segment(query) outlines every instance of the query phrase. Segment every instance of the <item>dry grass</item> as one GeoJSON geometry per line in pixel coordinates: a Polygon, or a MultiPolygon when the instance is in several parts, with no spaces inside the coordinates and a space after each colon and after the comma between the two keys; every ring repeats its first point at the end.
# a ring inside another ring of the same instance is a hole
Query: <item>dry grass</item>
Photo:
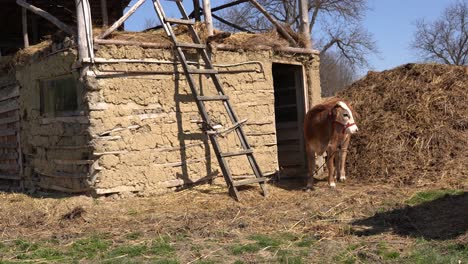
{"type": "Polygon", "coordinates": [[[468,104],[467,84],[468,80],[468,68],[460,66],[409,64],[391,70],[380,72],[371,72],[339,95],[351,101],[359,116],[358,121],[360,132],[353,138],[348,160],[349,174],[363,181],[394,183],[400,185],[409,184],[424,185],[436,182],[445,182],[454,186],[465,186],[468,182],[468,104]]]}

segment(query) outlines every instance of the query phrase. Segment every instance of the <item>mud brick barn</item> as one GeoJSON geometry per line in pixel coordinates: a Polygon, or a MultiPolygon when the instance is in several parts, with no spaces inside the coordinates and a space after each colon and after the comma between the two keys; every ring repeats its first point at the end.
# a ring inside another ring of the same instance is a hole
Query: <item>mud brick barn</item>
{"type": "MultiPolygon", "coordinates": [[[[283,176],[302,176],[306,170],[306,161],[302,138],[302,124],[305,110],[320,101],[319,54],[290,33],[267,14],[276,30],[264,33],[232,33],[213,31],[211,14],[237,3],[248,2],[255,8],[263,8],[255,1],[237,1],[217,7],[210,7],[210,1],[203,1],[204,20],[192,19],[193,25],[179,18],[169,28],[180,41],[188,43],[193,41],[192,29],[200,36],[201,42],[194,44],[205,45],[217,76],[208,70],[203,71],[206,62],[195,48],[185,50],[185,62],[192,69],[199,69],[198,74],[187,75],[175,44],[165,32],[169,24],[142,32],[124,32],[123,23],[146,1],[131,1],[81,0],[72,1],[18,0],[1,0],[0,14],[4,23],[0,23],[0,182],[3,187],[100,195],[124,192],[151,194],[165,192],[181,186],[204,182],[224,174],[210,139],[210,133],[214,133],[223,153],[246,152],[235,130],[241,126],[263,176],[273,175],[280,170],[283,176]],[[233,123],[225,108],[228,99],[239,121],[233,123]],[[212,78],[218,78],[226,95],[217,93],[212,78]],[[200,113],[199,100],[210,117],[208,124],[200,113]],[[194,96],[188,78],[196,83],[198,96],[194,96]]],[[[247,155],[232,155],[226,162],[233,179],[249,179],[253,173],[247,155]]],[[[183,4],[176,1],[153,1],[154,8],[183,4]]]]}

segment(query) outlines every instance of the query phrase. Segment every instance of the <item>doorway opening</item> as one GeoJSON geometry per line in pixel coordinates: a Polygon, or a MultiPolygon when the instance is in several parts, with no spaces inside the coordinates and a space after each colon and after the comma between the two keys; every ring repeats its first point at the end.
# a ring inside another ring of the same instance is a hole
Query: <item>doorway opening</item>
{"type": "Polygon", "coordinates": [[[303,122],[305,114],[305,97],[304,88],[303,67],[297,65],[274,63],[272,69],[273,73],[275,108],[276,134],[277,140],[278,158],[279,166],[282,177],[296,177],[302,175],[306,172],[307,166],[303,132],[303,122]]]}

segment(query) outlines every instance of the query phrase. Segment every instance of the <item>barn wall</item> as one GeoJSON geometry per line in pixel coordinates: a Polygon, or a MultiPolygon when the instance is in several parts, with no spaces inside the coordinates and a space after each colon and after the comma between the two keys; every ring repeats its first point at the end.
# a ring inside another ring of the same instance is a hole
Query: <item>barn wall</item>
{"type": "MultiPolygon", "coordinates": [[[[71,116],[46,116],[40,113],[40,97],[39,80],[54,78],[72,73],[79,85],[77,73],[72,71],[76,58],[76,52],[66,51],[46,57],[34,59],[24,65],[17,67],[16,77],[20,85],[21,140],[24,157],[23,161],[25,182],[27,187],[37,186],[48,189],[73,192],[86,190],[89,186],[88,182],[90,165],[89,161],[92,151],[89,145],[90,140],[88,131],[89,123],[84,110],[71,116]]],[[[79,107],[85,109],[84,105],[79,107]]]]}
{"type": "MultiPolygon", "coordinates": [[[[88,100],[90,104],[90,131],[95,152],[100,169],[95,186],[96,193],[107,193],[125,191],[161,192],[171,187],[196,181],[201,178],[220,174],[218,163],[207,138],[196,121],[201,119],[183,74],[170,74],[176,69],[174,65],[164,65],[135,63],[115,64],[97,64],[88,78],[88,100]],[[153,73],[164,71],[169,74],[153,73]]],[[[240,120],[248,118],[245,130],[258,162],[264,174],[278,170],[275,128],[273,83],[271,66],[274,60],[298,63],[310,64],[310,58],[276,55],[271,51],[250,51],[240,52],[216,51],[213,55],[214,64],[231,64],[255,61],[255,63],[217,67],[221,71],[236,71],[228,74],[220,74],[220,78],[240,120]]],[[[138,59],[147,58],[165,60],[173,60],[173,53],[168,50],[145,49],[136,47],[108,46],[101,46],[96,53],[97,57],[111,59],[138,59]]],[[[234,175],[252,174],[246,158],[244,156],[231,159],[230,166],[234,175]]],[[[217,122],[225,127],[230,125],[221,103],[210,103],[208,110],[217,122]]],[[[235,135],[231,134],[221,141],[221,146],[225,152],[233,151],[240,146],[235,135]]],[[[208,83],[202,78],[204,95],[211,95],[208,83]]]]}

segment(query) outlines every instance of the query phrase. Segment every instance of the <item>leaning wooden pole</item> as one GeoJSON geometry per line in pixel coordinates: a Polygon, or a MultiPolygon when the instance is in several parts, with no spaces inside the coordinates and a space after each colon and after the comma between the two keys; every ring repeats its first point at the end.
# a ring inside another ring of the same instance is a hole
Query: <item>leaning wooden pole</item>
{"type": "Polygon", "coordinates": [[[207,29],[208,36],[212,36],[214,33],[213,26],[213,22],[211,10],[210,0],[203,0],[203,6],[204,18],[207,29]]]}
{"type": "Polygon", "coordinates": [[[300,7],[300,31],[304,39],[303,42],[304,48],[308,48],[310,49],[312,47],[311,42],[311,36],[309,30],[309,26],[310,22],[309,21],[308,0],[299,0],[300,2],[299,9],[300,7]]]}
{"type": "Polygon", "coordinates": [[[23,34],[24,48],[30,47],[29,46],[28,27],[27,20],[27,9],[23,7],[22,10],[22,28],[23,34]]]}
{"type": "Polygon", "coordinates": [[[297,43],[284,28],[278,21],[274,18],[255,0],[249,0],[254,6],[256,8],[276,27],[279,33],[289,41],[291,45],[297,46],[297,43]]]}
{"type": "MultiPolygon", "coordinates": [[[[78,31],[77,38],[78,54],[79,62],[93,62],[94,58],[93,41],[92,32],[91,17],[90,8],[88,0],[75,0],[76,6],[77,29],[78,31]]],[[[84,77],[89,69],[89,65],[84,65],[81,69],[80,75],[80,79],[84,77]]]]}
{"type": "Polygon", "coordinates": [[[75,34],[73,30],[67,25],[49,13],[45,11],[22,0],[16,0],[16,3],[21,6],[38,15],[46,19],[51,22],[62,30],[71,35],[75,34]]]}
{"type": "Polygon", "coordinates": [[[125,14],[110,27],[104,32],[98,37],[102,39],[104,38],[111,34],[111,33],[119,27],[139,8],[146,0],[138,0],[138,2],[133,5],[125,14]]]}

